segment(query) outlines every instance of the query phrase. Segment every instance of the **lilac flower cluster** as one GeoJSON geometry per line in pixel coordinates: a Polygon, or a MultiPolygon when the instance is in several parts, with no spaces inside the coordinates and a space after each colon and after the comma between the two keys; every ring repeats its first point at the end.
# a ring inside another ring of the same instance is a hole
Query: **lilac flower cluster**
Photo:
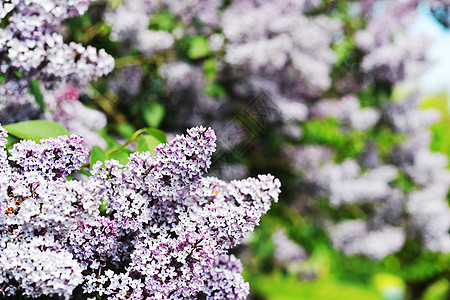
{"type": "Polygon", "coordinates": [[[0,178],[0,259],[1,263],[0,274],[0,290],[7,295],[22,294],[26,296],[53,295],[68,296],[75,287],[83,282],[82,269],[71,253],[63,245],[68,232],[78,228],[78,223],[89,218],[98,211],[98,200],[83,193],[84,187],[82,183],[77,181],[66,181],[63,176],[71,173],[80,167],[87,158],[87,152],[81,145],[81,139],[77,137],[42,140],[42,144],[26,141],[13,147],[10,160],[17,164],[13,169],[10,165],[4,149],[6,132],[0,127],[2,148],[0,178]]]}
{"type": "Polygon", "coordinates": [[[4,26],[0,27],[0,74],[4,78],[0,85],[0,122],[6,124],[34,119],[40,119],[44,118],[57,121],[68,127],[70,132],[84,136],[88,145],[106,146],[104,141],[94,132],[105,126],[106,118],[102,114],[86,108],[77,101],[79,92],[74,95],[67,97],[67,91],[84,87],[89,81],[105,75],[113,69],[114,59],[102,49],[98,51],[90,46],[86,47],[73,42],[69,44],[64,43],[62,34],[63,28],[62,23],[65,19],[83,14],[89,8],[90,0],[65,1],[55,0],[48,1],[36,0],[29,1],[17,0],[2,2],[0,9],[0,20],[4,26]],[[29,94],[31,80],[39,80],[45,104],[49,108],[45,114],[37,105],[34,97],[29,94]]]}
{"type": "Polygon", "coordinates": [[[31,140],[23,140],[16,144],[10,152],[10,160],[14,162],[20,166],[20,171],[25,172],[41,171],[51,179],[63,178],[75,171],[79,170],[85,162],[89,152],[81,145],[82,139],[77,136],[68,137],[63,135],[62,137],[45,139],[39,144],[31,140]]]}
{"type": "Polygon", "coordinates": [[[330,72],[337,58],[330,47],[333,35],[340,31],[340,22],[325,16],[308,17],[305,13],[319,1],[282,1],[275,3],[248,0],[250,1],[235,1],[223,12],[222,26],[224,35],[228,41],[226,48],[225,61],[233,67],[237,74],[242,72],[249,77],[251,83],[259,92],[264,91],[265,83],[269,81],[277,85],[276,91],[269,96],[275,101],[286,99],[293,101],[300,101],[307,97],[316,96],[331,86],[330,72]]]}
{"type": "Polygon", "coordinates": [[[107,295],[110,299],[245,299],[250,289],[241,276],[242,266],[236,258],[227,254],[227,250],[239,244],[247,233],[251,232],[272,202],[278,200],[280,182],[269,174],[228,183],[215,178],[202,178],[210,164],[210,156],[215,150],[215,133],[210,129],[198,127],[188,130],[187,136],[176,136],[170,143],[158,145],[155,157],[148,152],[131,154],[128,164],[124,166],[113,160],[95,164],[92,176],[86,181],[66,180],[65,176],[79,169],[87,157],[87,151],[81,146],[82,140],[77,137],[62,137],[44,140],[39,144],[27,140],[13,146],[10,159],[4,150],[6,133],[1,127],[0,162],[2,166],[0,180],[0,288],[7,296],[21,294],[34,297],[41,295],[59,295],[68,299],[75,287],[80,286],[86,297],[107,295]],[[102,203],[106,206],[105,216],[101,216],[99,208],[102,203]],[[10,167],[8,160],[15,163],[16,167],[10,167]]]}
{"type": "MultiPolygon", "coordinates": [[[[24,78],[29,79],[33,78],[38,79],[48,87],[53,87],[57,81],[72,82],[82,85],[93,79],[104,75],[110,72],[114,65],[113,59],[103,50],[98,51],[94,48],[89,46],[87,48],[75,43],[65,44],[62,35],[57,32],[65,18],[73,17],[82,14],[87,10],[90,0],[67,1],[52,0],[48,1],[36,0],[30,1],[14,0],[3,3],[0,11],[1,21],[7,26],[0,28],[0,51],[2,58],[0,66],[1,73],[6,75],[6,81],[24,78]],[[16,78],[18,72],[22,74],[16,78]]],[[[12,90],[8,94],[24,93],[20,90],[12,90]]]]}

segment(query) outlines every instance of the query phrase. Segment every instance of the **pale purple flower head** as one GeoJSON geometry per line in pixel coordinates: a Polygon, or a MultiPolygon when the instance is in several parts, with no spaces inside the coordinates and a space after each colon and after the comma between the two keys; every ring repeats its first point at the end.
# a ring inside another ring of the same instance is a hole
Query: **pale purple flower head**
{"type": "MultiPolygon", "coordinates": [[[[262,215],[267,212],[272,202],[278,202],[280,182],[269,174],[228,183],[215,178],[202,178],[211,163],[211,156],[215,149],[215,133],[211,128],[197,127],[188,130],[186,135],[176,136],[170,143],[158,145],[154,157],[150,152],[136,153],[130,156],[128,164],[122,165],[115,161],[98,162],[93,166],[92,175],[86,181],[68,180],[66,176],[80,169],[88,154],[78,136],[43,139],[40,144],[27,140],[14,144],[9,160],[4,153],[0,158],[5,167],[0,170],[0,291],[9,296],[22,294],[34,297],[45,295],[69,298],[76,286],[87,297],[93,296],[95,291],[112,299],[191,299],[199,296],[208,299],[245,299],[250,290],[241,275],[242,266],[236,258],[228,255],[228,250],[242,242],[243,238],[257,226],[262,215]],[[106,205],[105,215],[100,216],[100,204],[106,205]]],[[[6,133],[0,126],[0,150],[4,150],[6,133]]]]}

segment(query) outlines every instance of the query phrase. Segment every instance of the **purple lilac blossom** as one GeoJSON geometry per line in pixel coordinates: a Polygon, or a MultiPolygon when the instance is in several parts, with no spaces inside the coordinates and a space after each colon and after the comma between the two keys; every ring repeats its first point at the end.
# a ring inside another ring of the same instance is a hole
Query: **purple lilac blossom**
{"type": "Polygon", "coordinates": [[[82,145],[83,140],[77,136],[62,136],[57,138],[51,138],[43,140],[39,144],[31,140],[23,140],[16,144],[10,152],[11,155],[10,160],[17,164],[20,171],[26,173],[36,171],[40,171],[51,179],[61,179],[75,171],[79,170],[86,161],[88,155],[88,151],[82,145]]]}
{"type": "MultiPolygon", "coordinates": [[[[28,1],[20,0],[4,4],[0,12],[2,19],[9,14],[8,22],[5,27],[0,29],[0,52],[3,58],[0,64],[0,72],[6,76],[5,82],[16,81],[21,78],[38,79],[48,87],[52,87],[59,82],[65,82],[83,85],[87,84],[90,80],[100,77],[110,72],[114,65],[113,58],[103,50],[98,51],[94,48],[89,46],[87,48],[75,43],[65,44],[62,35],[57,31],[64,19],[82,14],[87,10],[90,0],[65,1],[54,0],[48,1],[36,0],[28,1]],[[19,78],[15,75],[16,71],[21,73],[19,78]]],[[[27,90],[18,92],[23,94],[27,90]]]]}
{"type": "Polygon", "coordinates": [[[98,212],[99,201],[84,193],[86,187],[79,181],[65,181],[61,176],[65,175],[78,168],[87,158],[87,150],[79,148],[81,141],[76,137],[71,138],[61,137],[60,138],[43,140],[41,145],[26,142],[16,145],[12,151],[14,159],[20,166],[12,168],[7,164],[0,172],[1,183],[0,192],[0,257],[1,263],[0,274],[1,288],[2,292],[9,296],[18,293],[34,297],[42,295],[59,295],[67,298],[75,287],[83,282],[82,269],[72,254],[64,246],[62,242],[69,232],[76,229],[79,223],[90,218],[98,212]],[[42,164],[38,166],[38,161],[30,163],[19,158],[29,152],[36,154],[42,164]],[[67,153],[69,159],[63,156],[67,153]]]}
{"type": "MultiPolygon", "coordinates": [[[[125,167],[113,162],[106,162],[104,170],[99,163],[94,168],[94,183],[102,197],[108,204],[107,212],[111,212],[125,236],[136,235],[133,242],[134,248],[126,272],[113,272],[103,269],[101,274],[90,274],[85,288],[88,293],[99,289],[104,293],[113,297],[127,294],[140,299],[144,297],[169,299],[190,298],[201,292],[214,295],[213,289],[218,289],[214,285],[208,286],[208,273],[214,264],[215,258],[226,253],[226,250],[239,244],[247,233],[252,231],[261,216],[277,198],[279,182],[269,175],[229,183],[213,178],[201,178],[210,163],[210,157],[215,147],[215,136],[212,130],[200,127],[188,131],[188,136],[178,136],[166,145],[157,146],[155,157],[147,153],[133,154],[125,167]]],[[[247,291],[246,286],[240,276],[234,276],[238,284],[235,289],[247,291]]],[[[239,299],[243,298],[243,294],[239,294],[239,299]]]]}
{"type": "Polygon", "coordinates": [[[215,132],[203,127],[190,128],[187,135],[177,136],[169,143],[159,145],[154,156],[148,152],[131,154],[128,164],[124,166],[113,160],[95,164],[91,176],[86,181],[66,180],[66,176],[80,168],[88,153],[78,136],[41,140],[41,145],[31,141],[23,141],[13,146],[10,160],[16,164],[10,167],[4,148],[6,132],[0,126],[0,163],[6,167],[0,170],[0,290],[10,296],[20,293],[27,296],[58,295],[68,299],[75,287],[79,286],[87,297],[92,297],[94,292],[112,299],[194,299],[201,297],[208,299],[245,299],[250,289],[241,276],[242,266],[236,258],[227,254],[229,249],[239,244],[258,224],[261,217],[278,198],[280,182],[269,174],[228,183],[212,177],[203,177],[211,163],[210,158],[215,149],[215,132]],[[105,216],[100,216],[100,203],[107,204],[105,216]]]}

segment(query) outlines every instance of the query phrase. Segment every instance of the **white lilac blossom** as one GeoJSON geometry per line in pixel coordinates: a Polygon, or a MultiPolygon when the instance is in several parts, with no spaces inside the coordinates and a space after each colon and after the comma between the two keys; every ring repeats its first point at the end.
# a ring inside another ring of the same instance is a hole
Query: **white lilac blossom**
{"type": "Polygon", "coordinates": [[[249,292],[249,287],[242,277],[242,264],[233,256],[228,256],[227,251],[241,242],[259,223],[260,218],[278,198],[280,182],[269,174],[228,183],[212,177],[202,177],[211,164],[210,158],[215,149],[215,132],[201,126],[190,129],[186,136],[176,136],[170,143],[158,145],[154,157],[148,152],[131,154],[128,164],[122,166],[115,160],[95,163],[92,174],[87,181],[67,180],[66,176],[78,170],[87,157],[87,151],[82,145],[82,140],[75,136],[41,140],[40,144],[27,140],[14,145],[9,160],[4,149],[6,131],[0,127],[0,162],[2,166],[0,173],[0,290],[7,295],[23,295],[35,297],[43,295],[58,295],[68,299],[76,287],[80,287],[85,296],[105,295],[112,299],[245,299],[249,292]],[[107,207],[102,217],[99,208],[102,203],[107,207]],[[14,162],[12,168],[7,160],[14,162]]]}

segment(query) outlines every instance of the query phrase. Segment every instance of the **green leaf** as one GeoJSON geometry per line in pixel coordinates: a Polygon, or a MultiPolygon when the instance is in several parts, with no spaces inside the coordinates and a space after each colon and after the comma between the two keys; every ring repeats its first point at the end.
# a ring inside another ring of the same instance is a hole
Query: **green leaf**
{"type": "Polygon", "coordinates": [[[7,130],[9,134],[17,137],[21,139],[30,139],[39,142],[41,139],[53,137],[57,137],[63,135],[69,135],[68,131],[65,127],[60,124],[56,122],[43,120],[31,120],[33,121],[28,121],[11,124],[2,126],[7,130]]]}
{"type": "Polygon", "coordinates": [[[225,96],[226,92],[223,86],[219,84],[215,83],[211,83],[205,87],[205,94],[212,97],[220,97],[225,96]]]}
{"type": "Polygon", "coordinates": [[[203,63],[204,74],[205,72],[205,78],[206,78],[208,82],[212,82],[214,79],[217,73],[216,59],[213,57],[208,59],[203,63]]]}
{"type": "Polygon", "coordinates": [[[144,129],[137,130],[129,140],[124,144],[117,147],[111,149],[106,152],[106,159],[114,158],[123,164],[128,163],[128,157],[131,152],[126,148],[129,144],[139,138],[142,134],[147,133],[154,138],[149,142],[145,141],[141,141],[141,146],[138,145],[139,149],[144,149],[144,151],[148,151],[153,150],[151,145],[155,144],[164,143],[166,142],[166,136],[164,132],[160,130],[152,128],[142,128],[144,129]]]}
{"type": "Polygon", "coordinates": [[[190,40],[188,52],[187,54],[188,58],[193,59],[197,59],[202,58],[211,54],[211,51],[209,47],[208,43],[205,37],[201,36],[192,36],[190,40]]]}
{"type": "Polygon", "coordinates": [[[43,95],[41,91],[37,80],[33,80],[30,85],[31,91],[31,93],[34,97],[36,102],[43,112],[44,111],[46,110],[46,107],[44,101],[43,95]]]}
{"type": "Polygon", "coordinates": [[[153,128],[145,128],[144,131],[153,136],[161,142],[159,143],[165,143],[167,142],[167,138],[165,132],[161,130],[153,128]]]}
{"type": "Polygon", "coordinates": [[[177,22],[174,16],[171,12],[167,11],[163,11],[163,12],[156,13],[151,19],[149,25],[149,29],[156,30],[165,31],[169,31],[169,32],[176,28],[177,24],[177,22]]]}
{"type": "Polygon", "coordinates": [[[106,155],[104,151],[100,148],[96,146],[93,146],[91,153],[90,160],[90,165],[92,170],[93,165],[98,161],[104,162],[106,159],[106,155]]]}
{"type": "Polygon", "coordinates": [[[105,216],[107,215],[106,213],[106,209],[108,205],[109,204],[103,201],[105,200],[101,199],[101,205],[99,207],[100,214],[101,216],[105,216]]]}
{"type": "Polygon", "coordinates": [[[166,143],[166,137],[165,133],[159,130],[150,128],[149,129],[145,131],[151,135],[140,135],[138,139],[137,147],[137,151],[140,152],[150,151],[152,155],[156,155],[155,149],[158,145],[162,143],[166,143]]]}
{"type": "Polygon", "coordinates": [[[124,150],[120,150],[122,151],[112,153],[107,156],[106,159],[114,159],[118,161],[122,164],[124,165],[128,163],[129,160],[128,159],[130,152],[129,150],[125,149],[124,150]]]}
{"type": "Polygon", "coordinates": [[[160,104],[156,102],[148,102],[145,107],[143,111],[143,115],[144,119],[148,126],[153,127],[158,127],[160,124],[164,116],[165,112],[164,107],[160,104]]]}
{"type": "Polygon", "coordinates": [[[135,129],[131,124],[124,122],[123,123],[119,123],[115,128],[118,133],[124,137],[128,139],[134,134],[135,130],[135,129]]]}
{"type": "Polygon", "coordinates": [[[157,139],[152,136],[146,135],[141,135],[138,139],[137,147],[137,151],[139,152],[143,152],[150,151],[152,155],[155,155],[156,154],[155,149],[160,143],[157,139]]]}
{"type": "Polygon", "coordinates": [[[20,140],[11,136],[7,136],[6,139],[7,140],[6,149],[9,150],[12,148],[15,143],[19,141],[20,140]]]}

